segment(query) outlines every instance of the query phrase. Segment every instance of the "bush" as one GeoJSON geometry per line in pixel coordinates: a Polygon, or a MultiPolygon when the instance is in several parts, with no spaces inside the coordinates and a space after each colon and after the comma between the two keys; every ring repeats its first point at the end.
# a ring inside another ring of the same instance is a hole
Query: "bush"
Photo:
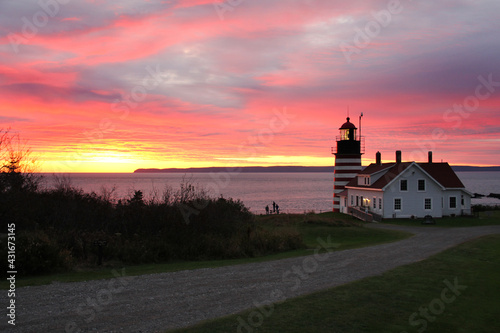
{"type": "Polygon", "coordinates": [[[496,210],[500,210],[500,205],[491,205],[475,204],[477,205],[472,205],[472,211],[475,212],[480,212],[496,210]]]}
{"type": "Polygon", "coordinates": [[[25,275],[33,275],[54,272],[62,269],[66,269],[72,266],[72,257],[69,250],[59,247],[54,239],[51,239],[44,231],[31,231],[19,233],[16,240],[16,261],[18,264],[20,274],[25,275]]]}
{"type": "Polygon", "coordinates": [[[18,232],[17,247],[17,259],[22,267],[24,275],[43,274],[83,265],[94,265],[98,263],[99,247],[96,242],[101,242],[104,262],[118,262],[135,264],[179,260],[222,259],[258,256],[303,247],[300,235],[295,231],[280,233],[259,228],[254,225],[254,217],[240,200],[208,197],[205,192],[189,184],[182,184],[179,191],[165,193],[162,201],[157,199],[148,201],[144,199],[141,191],[135,191],[130,198],[112,202],[109,196],[100,196],[94,193],[89,194],[70,186],[67,181],[53,190],[5,191],[0,194],[0,213],[9,218],[3,220],[15,223],[18,232]]]}
{"type": "Polygon", "coordinates": [[[302,236],[294,229],[290,228],[291,229],[277,230],[270,230],[258,229],[255,231],[250,239],[250,249],[254,251],[254,256],[258,256],[297,249],[304,247],[302,240],[302,236]]]}

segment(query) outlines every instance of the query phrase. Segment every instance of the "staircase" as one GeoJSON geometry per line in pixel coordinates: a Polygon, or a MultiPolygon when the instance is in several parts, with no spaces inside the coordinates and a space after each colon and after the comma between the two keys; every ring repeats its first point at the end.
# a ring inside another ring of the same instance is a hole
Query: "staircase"
{"type": "Polygon", "coordinates": [[[348,207],[348,214],[349,214],[363,221],[368,222],[379,222],[382,220],[382,216],[378,214],[371,212],[369,213],[362,210],[357,207],[348,207]]]}

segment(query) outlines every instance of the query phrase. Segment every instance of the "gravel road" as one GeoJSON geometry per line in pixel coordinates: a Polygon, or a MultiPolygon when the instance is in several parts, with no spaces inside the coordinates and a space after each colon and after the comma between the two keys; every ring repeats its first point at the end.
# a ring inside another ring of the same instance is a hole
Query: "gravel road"
{"type": "MultiPolygon", "coordinates": [[[[418,261],[468,240],[484,235],[500,233],[500,226],[491,226],[464,228],[433,228],[405,227],[376,224],[369,227],[400,230],[415,233],[413,237],[397,242],[356,249],[324,253],[318,253],[308,256],[261,263],[255,263],[224,267],[127,277],[126,271],[115,271],[115,279],[72,283],[54,283],[50,285],[19,288],[16,292],[16,327],[8,326],[5,314],[0,325],[0,332],[163,332],[168,329],[188,326],[207,319],[215,318],[239,312],[243,310],[340,285],[370,276],[378,275],[396,267],[418,261]]],[[[322,241],[324,248],[332,250],[337,245],[331,244],[327,234],[322,241]]],[[[5,290],[1,296],[3,306],[8,302],[5,290]]],[[[259,320],[258,316],[249,320],[259,320]]],[[[245,322],[250,318],[242,318],[245,322]]]]}

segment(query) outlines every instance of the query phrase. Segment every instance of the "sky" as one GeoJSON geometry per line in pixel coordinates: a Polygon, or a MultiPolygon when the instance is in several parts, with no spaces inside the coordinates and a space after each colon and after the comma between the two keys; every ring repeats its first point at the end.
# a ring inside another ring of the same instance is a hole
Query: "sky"
{"type": "Polygon", "coordinates": [[[445,161],[455,165],[500,165],[500,19],[500,0],[393,0],[389,1],[329,0],[152,0],[148,1],[66,0],[0,0],[0,127],[19,134],[38,160],[41,172],[131,172],[138,168],[173,168],[217,166],[286,165],[326,166],[335,164],[331,149],[348,114],[357,126],[362,112],[362,134],[365,138],[364,166],[374,161],[376,152],[380,151],[384,162],[394,161],[394,150],[402,150],[403,160],[425,161],[429,150],[433,151],[434,161],[445,161]]]}

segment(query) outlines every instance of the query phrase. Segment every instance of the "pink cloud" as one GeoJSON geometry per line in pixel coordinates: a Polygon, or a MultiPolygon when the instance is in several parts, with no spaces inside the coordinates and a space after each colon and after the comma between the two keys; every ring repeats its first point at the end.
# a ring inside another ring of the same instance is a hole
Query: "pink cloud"
{"type": "MultiPolygon", "coordinates": [[[[279,156],[324,158],[325,164],[333,161],[329,151],[349,108],[355,124],[360,112],[364,112],[363,129],[367,145],[367,162],[378,149],[391,159],[394,149],[403,149],[407,155],[431,146],[443,159],[453,163],[494,164],[495,140],[500,132],[500,121],[497,111],[500,106],[499,87],[493,82],[491,94],[471,113],[446,113],[475,93],[479,76],[492,75],[494,82],[500,82],[497,60],[500,55],[500,45],[493,32],[500,28],[495,15],[499,4],[464,2],[448,4],[404,3],[404,9],[364,45],[349,64],[339,46],[341,42],[352,43],[356,32],[373,19],[373,13],[387,8],[387,1],[289,1],[243,1],[221,17],[210,0],[178,1],[174,7],[158,2],[97,3],[87,2],[66,7],[14,54],[5,32],[0,39],[0,50],[3,60],[0,66],[0,120],[23,133],[40,152],[54,153],[59,149],[75,153],[82,144],[101,149],[133,150],[167,160],[170,156],[222,164],[227,157],[253,164],[248,158],[279,156]],[[285,127],[266,138],[275,111],[285,108],[293,117],[285,127]],[[145,96],[121,113],[113,107],[140,90],[145,96]],[[149,72],[146,68],[158,68],[159,84],[146,89],[142,83],[149,72]],[[435,129],[444,134],[436,140],[432,135],[435,129]],[[241,149],[244,145],[253,147],[252,153],[241,149]]],[[[21,33],[20,20],[15,17],[5,23],[6,30],[21,33]]],[[[37,8],[22,11],[12,3],[9,8],[13,16],[27,15],[37,8]]]]}

